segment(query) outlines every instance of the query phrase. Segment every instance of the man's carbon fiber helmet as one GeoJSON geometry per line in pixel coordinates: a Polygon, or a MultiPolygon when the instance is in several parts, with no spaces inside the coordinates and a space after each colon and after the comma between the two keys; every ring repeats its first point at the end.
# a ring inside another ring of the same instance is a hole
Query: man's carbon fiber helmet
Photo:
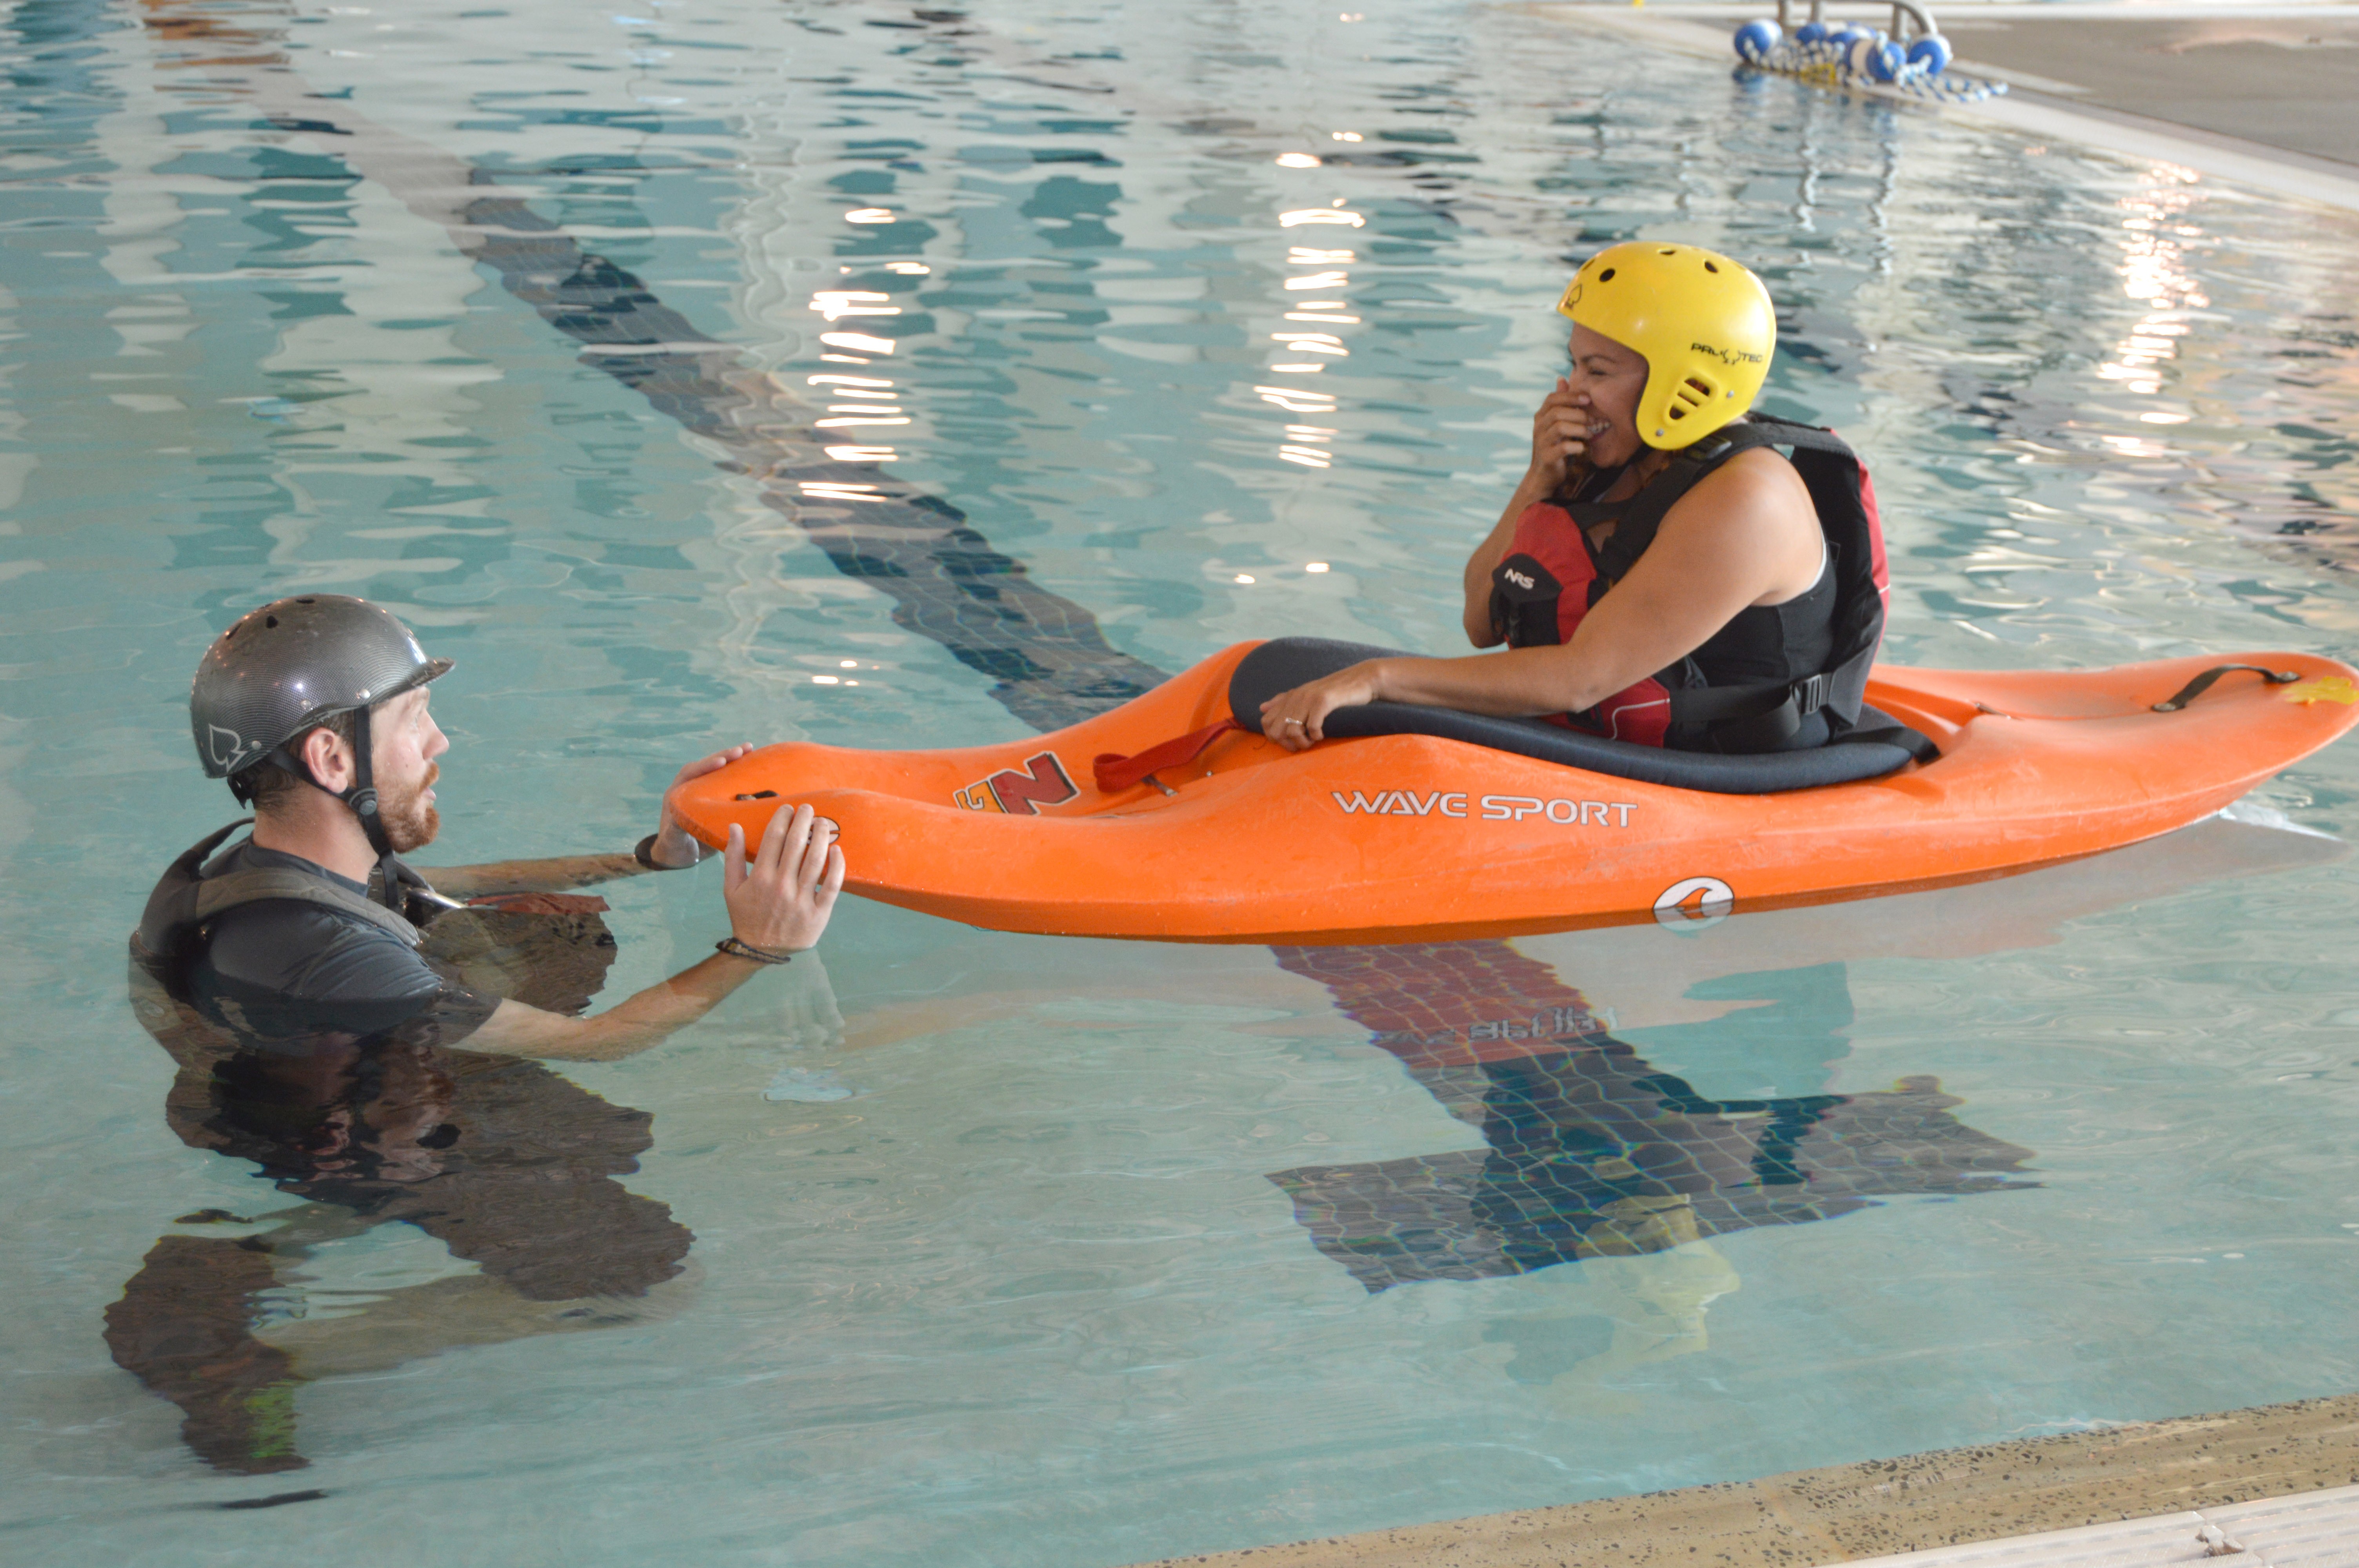
{"type": "Polygon", "coordinates": [[[321,594],[283,599],[246,614],[218,638],[202,659],[192,683],[190,708],[193,739],[207,777],[227,777],[269,757],[284,742],[337,713],[370,708],[438,677],[452,668],[452,660],[427,657],[412,633],[390,612],[359,598],[321,594]]]}

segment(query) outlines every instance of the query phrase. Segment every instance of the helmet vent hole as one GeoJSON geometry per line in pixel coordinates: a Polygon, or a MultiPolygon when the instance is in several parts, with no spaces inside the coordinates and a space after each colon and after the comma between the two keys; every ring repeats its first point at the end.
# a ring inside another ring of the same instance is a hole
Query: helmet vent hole
{"type": "Polygon", "coordinates": [[[1673,420],[1682,419],[1690,413],[1701,408],[1709,402],[1714,390],[1713,386],[1700,377],[1689,376],[1673,387],[1667,416],[1673,420]]]}
{"type": "Polygon", "coordinates": [[[1658,254],[1668,256],[1672,256],[1678,254],[1676,248],[1672,248],[1667,247],[1660,250],[1658,254]]]}
{"type": "Polygon", "coordinates": [[[1610,281],[1614,277],[1616,269],[1608,267],[1600,274],[1598,281],[1602,283],[1610,281]]]}
{"type": "Polygon", "coordinates": [[[266,629],[276,629],[279,623],[277,616],[266,616],[265,624],[266,629]]]}
{"type": "Polygon", "coordinates": [[[1708,260],[1703,263],[1706,271],[1716,274],[1719,270],[1715,263],[1708,260]]]}

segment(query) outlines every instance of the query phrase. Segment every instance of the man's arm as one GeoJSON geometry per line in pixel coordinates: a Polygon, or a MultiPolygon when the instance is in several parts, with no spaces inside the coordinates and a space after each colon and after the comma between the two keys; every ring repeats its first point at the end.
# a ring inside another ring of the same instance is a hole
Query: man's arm
{"type": "MultiPolygon", "coordinates": [[[[447,897],[461,899],[506,892],[562,891],[641,874],[650,870],[680,869],[696,864],[706,852],[675,820],[668,790],[650,854],[657,866],[643,865],[633,852],[567,856],[420,870],[431,885],[447,897]]],[[[748,754],[754,748],[742,743],[685,765],[674,778],[672,788],[724,766],[748,754]]]]}
{"type": "Polygon", "coordinates": [[[642,874],[647,871],[631,853],[550,857],[543,859],[509,860],[459,867],[419,869],[434,889],[448,897],[462,900],[489,894],[527,892],[556,892],[589,886],[621,878],[642,874]]]}
{"type": "MultiPolygon", "coordinates": [[[[719,952],[669,979],[650,987],[593,1019],[574,1019],[504,1000],[483,1025],[457,1044],[477,1052],[566,1060],[614,1060],[645,1050],[697,1020],[766,966],[759,960],[719,952]]],[[[755,855],[748,860],[742,829],[733,824],[724,851],[724,889],[733,934],[743,945],[774,954],[802,952],[814,946],[827,925],[844,878],[844,860],[832,832],[804,806],[776,812],[755,855]]]]}

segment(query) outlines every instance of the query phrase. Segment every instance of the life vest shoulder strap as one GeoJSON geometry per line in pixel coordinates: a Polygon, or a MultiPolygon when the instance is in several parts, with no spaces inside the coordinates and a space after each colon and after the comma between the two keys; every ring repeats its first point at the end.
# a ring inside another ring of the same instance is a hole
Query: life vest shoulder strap
{"type": "Polygon", "coordinates": [[[254,868],[207,879],[199,882],[193,904],[195,918],[201,925],[230,909],[262,901],[295,901],[321,905],[372,924],[413,947],[420,945],[423,934],[414,923],[380,903],[310,873],[284,868],[254,868]]]}
{"type": "Polygon", "coordinates": [[[206,879],[200,874],[203,865],[233,833],[254,821],[248,816],[215,831],[174,860],[152,891],[134,939],[136,950],[151,965],[175,966],[186,943],[201,926],[230,909],[271,899],[308,903],[334,910],[382,929],[414,948],[423,941],[419,928],[401,914],[322,877],[282,867],[255,867],[206,879]]]}
{"type": "Polygon", "coordinates": [[[1654,541],[1667,514],[1702,480],[1744,451],[1765,447],[1790,446],[1850,454],[1850,449],[1831,431],[1754,414],[1676,453],[1669,465],[1633,497],[1619,503],[1575,503],[1565,508],[1579,526],[1601,578],[1610,584],[1620,581],[1654,541]],[[1603,544],[1590,544],[1587,529],[1610,519],[1616,526],[1603,544]]]}

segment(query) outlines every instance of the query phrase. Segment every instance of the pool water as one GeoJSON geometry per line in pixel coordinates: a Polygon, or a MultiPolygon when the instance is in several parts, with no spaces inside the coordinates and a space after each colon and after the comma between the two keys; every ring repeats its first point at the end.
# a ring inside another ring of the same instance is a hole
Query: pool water
{"type": "MultiPolygon", "coordinates": [[[[2011,137],[1606,41],[1527,8],[648,3],[631,10],[20,0],[0,11],[8,202],[0,211],[0,603],[6,996],[0,1165],[11,1195],[0,1548],[27,1563],[283,1563],[395,1549],[436,1563],[1114,1564],[2340,1391],[2359,1379],[2345,1324],[2359,1250],[2359,986],[2351,966],[2355,753],[2319,755],[2220,820],[2099,860],[1976,887],[1718,922],[1386,949],[1196,947],[1011,937],[851,900],[822,949],[658,1049],[614,1065],[456,1072],[460,1150],[376,1207],[297,1201],[216,1139],[125,994],[121,942],[163,861],[231,815],[190,763],[183,703],[197,655],[242,609],[301,588],[367,594],[460,664],[438,688],[448,862],[626,846],[679,761],[734,738],[902,747],[993,741],[1071,722],[1235,640],[1286,631],[1451,651],[1460,564],[1524,464],[1530,410],[1562,352],[1551,304],[1574,258],[1639,232],[1713,243],[1758,265],[1785,314],[1767,409],[1839,427],[1873,463],[1896,566],[1888,657],[1945,666],[2065,668],[2211,650],[2359,651],[2357,222],[2163,167],[2011,137]],[[429,1177],[464,1167],[478,1212],[562,1279],[524,1293],[469,1249],[429,1177]],[[132,1342],[199,1407],[195,1423],[116,1363],[132,1342]]],[[[691,962],[723,929],[712,870],[604,888],[609,1001],[691,962]]]]}

